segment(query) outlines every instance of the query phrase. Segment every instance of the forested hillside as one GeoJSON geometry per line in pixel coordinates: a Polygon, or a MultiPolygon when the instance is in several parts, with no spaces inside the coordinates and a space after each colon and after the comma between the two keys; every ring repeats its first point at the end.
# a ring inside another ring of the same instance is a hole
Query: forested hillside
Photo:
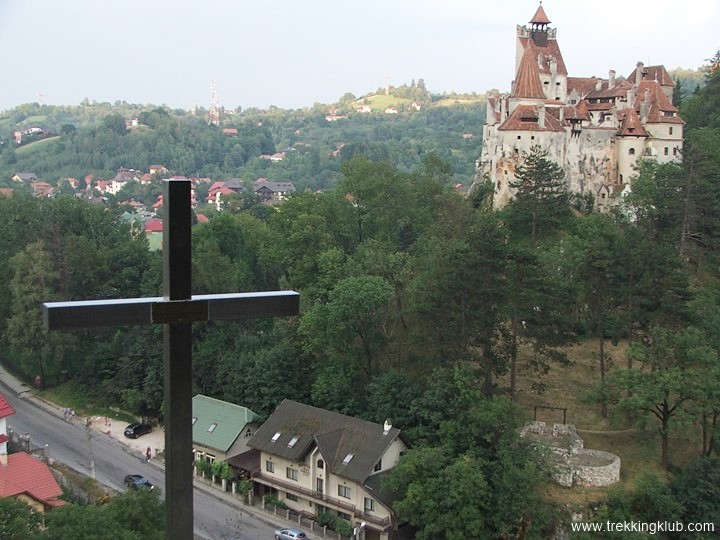
{"type": "Polygon", "coordinates": [[[428,153],[435,153],[451,165],[452,181],[470,185],[474,171],[474,161],[479,153],[486,102],[476,96],[454,97],[419,94],[410,87],[399,87],[392,96],[378,95],[356,100],[350,95],[337,105],[317,105],[312,108],[292,111],[276,109],[267,110],[224,111],[219,126],[208,126],[207,110],[190,112],[149,106],[87,103],[77,107],[58,107],[34,104],[20,106],[0,116],[0,137],[4,142],[0,156],[0,185],[11,186],[10,178],[17,172],[32,171],[41,180],[57,185],[59,180],[69,177],[80,178],[92,173],[96,179],[112,178],[119,167],[146,171],[151,164],[162,164],[177,175],[209,177],[214,181],[238,178],[251,182],[261,177],[274,181],[292,181],[298,191],[326,189],[338,183],[341,162],[358,153],[374,161],[387,161],[406,171],[418,168],[428,153]],[[34,126],[47,131],[39,142],[17,146],[13,142],[12,132],[34,126]],[[277,163],[260,157],[282,151],[285,158],[277,163]],[[355,110],[363,105],[373,112],[361,113],[355,110]],[[425,96],[422,100],[412,102],[410,95],[425,96]],[[394,107],[398,114],[384,113],[387,107],[394,107]],[[138,125],[125,127],[135,117],[138,125]],[[225,133],[222,129],[237,129],[237,133],[225,133]]]}
{"type": "MultiPolygon", "coordinates": [[[[471,166],[477,149],[467,149],[471,164],[457,165],[466,130],[479,134],[483,108],[427,107],[403,117],[359,116],[346,123],[325,121],[323,112],[291,119],[248,120],[235,141],[206,127],[202,119],[153,110],[142,113],[140,130],[121,133],[106,116],[98,127],[81,127],[35,149],[3,151],[3,171],[34,165],[36,174],[64,176],[95,163],[99,172],[162,161],[180,174],[200,156],[216,156],[198,165],[200,174],[272,175],[249,155],[299,145],[308,131],[324,142],[293,154],[308,166],[292,180],[314,191],[301,190],[272,211],[232,208],[193,228],[193,277],[196,294],[291,288],[301,293],[301,315],[288,319],[194,325],[194,390],[268,414],[285,397],[381,423],[390,417],[412,445],[387,484],[401,496],[395,508],[400,518],[418,527],[417,538],[548,538],[573,510],[597,520],[720,522],[720,472],[716,444],[720,405],[720,181],[720,69],[710,69],[705,86],[681,104],[687,130],[683,165],[642,161],[627,205],[602,216],[571,205],[544,150],[536,147],[527,157],[517,199],[503,210],[493,209],[483,189],[465,199],[451,186],[471,166]],[[596,499],[577,501],[573,489],[550,497],[541,462],[515,431],[532,415],[532,403],[542,403],[545,377],[567,378],[579,361],[571,352],[581,345],[592,358],[592,376],[564,391],[592,406],[594,419],[571,418],[580,430],[597,428],[650,442],[649,461],[614,489],[595,492],[596,499]],[[345,141],[334,171],[323,149],[345,141]],[[419,133],[439,133],[447,142],[424,143],[419,133]],[[60,162],[52,164],[68,150],[84,162],[60,162]],[[243,148],[239,167],[226,163],[243,148]],[[181,156],[174,153],[176,140],[186,140],[181,156]],[[141,153],[147,161],[126,163],[141,153]]],[[[102,209],[71,197],[40,200],[18,193],[0,202],[0,316],[5,364],[29,379],[39,373],[51,385],[66,379],[136,414],[162,416],[161,331],[146,327],[62,334],[48,333],[41,326],[40,301],[67,299],[110,298],[160,294],[160,257],[118,220],[121,208],[102,209]]]]}

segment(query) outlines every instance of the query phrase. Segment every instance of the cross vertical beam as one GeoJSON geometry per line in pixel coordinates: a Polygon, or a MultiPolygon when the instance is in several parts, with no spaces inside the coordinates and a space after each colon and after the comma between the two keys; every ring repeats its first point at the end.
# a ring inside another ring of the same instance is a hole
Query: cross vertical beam
{"type": "MultiPolygon", "coordinates": [[[[192,485],[192,326],[190,322],[164,323],[164,400],[166,479],[166,511],[167,537],[191,540],[193,531],[193,490],[186,487],[192,485]]],[[[191,272],[192,264],[190,182],[169,180],[164,183],[165,222],[163,226],[163,289],[165,301],[189,301],[191,297],[191,272]]]]}
{"type": "Polygon", "coordinates": [[[191,296],[191,220],[190,181],[186,179],[165,180],[164,193],[165,219],[163,229],[163,297],[76,301],[72,302],[48,302],[43,304],[43,321],[48,330],[74,330],[101,326],[163,324],[166,445],[166,536],[173,540],[191,540],[193,536],[193,489],[191,459],[192,443],[192,323],[213,320],[235,320],[251,318],[298,315],[299,311],[299,294],[294,291],[276,291],[199,295],[191,296]]]}

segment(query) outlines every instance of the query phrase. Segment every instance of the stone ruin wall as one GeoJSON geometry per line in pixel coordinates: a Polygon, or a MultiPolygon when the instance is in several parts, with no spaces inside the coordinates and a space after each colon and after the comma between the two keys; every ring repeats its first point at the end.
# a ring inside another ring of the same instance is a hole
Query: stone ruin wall
{"type": "Polygon", "coordinates": [[[520,431],[521,437],[531,439],[536,446],[546,448],[552,451],[557,458],[551,473],[556,482],[566,487],[579,486],[598,487],[611,485],[619,481],[620,477],[621,461],[617,455],[599,450],[585,449],[583,440],[578,434],[574,426],[570,424],[554,424],[551,429],[545,422],[534,421],[527,424],[520,431]]]}

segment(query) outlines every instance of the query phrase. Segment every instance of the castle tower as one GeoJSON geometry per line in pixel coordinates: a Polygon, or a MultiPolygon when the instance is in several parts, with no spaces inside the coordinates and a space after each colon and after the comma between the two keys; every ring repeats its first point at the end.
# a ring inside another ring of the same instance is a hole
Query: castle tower
{"type": "MultiPolygon", "coordinates": [[[[616,198],[630,189],[637,159],[653,159],[662,163],[681,160],[684,123],[672,103],[673,80],[663,66],[646,66],[640,61],[629,77],[620,78],[614,69],[609,70],[607,79],[595,77],[569,77],[557,40],[557,34],[541,3],[528,24],[516,26],[516,53],[514,75],[510,94],[490,94],[487,99],[487,119],[483,131],[483,146],[476,164],[476,175],[471,188],[488,180],[494,186],[494,205],[501,207],[514,198],[514,173],[532,146],[538,145],[548,152],[549,158],[565,170],[568,190],[573,193],[590,194],[596,199],[597,208],[607,209],[617,202],[616,198]]],[[[606,36],[589,36],[588,41],[602,41],[606,36]]]]}

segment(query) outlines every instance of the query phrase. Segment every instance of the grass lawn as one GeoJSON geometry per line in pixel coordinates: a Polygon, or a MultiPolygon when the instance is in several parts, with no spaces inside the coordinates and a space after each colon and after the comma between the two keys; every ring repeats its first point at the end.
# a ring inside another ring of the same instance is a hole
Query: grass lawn
{"type": "Polygon", "coordinates": [[[88,388],[77,384],[73,381],[69,381],[60,385],[40,392],[39,395],[43,398],[63,408],[67,407],[75,411],[76,415],[81,417],[88,416],[101,416],[123,421],[132,422],[136,420],[134,416],[126,412],[121,411],[114,407],[107,400],[105,396],[100,393],[92,393],[88,388]]]}

